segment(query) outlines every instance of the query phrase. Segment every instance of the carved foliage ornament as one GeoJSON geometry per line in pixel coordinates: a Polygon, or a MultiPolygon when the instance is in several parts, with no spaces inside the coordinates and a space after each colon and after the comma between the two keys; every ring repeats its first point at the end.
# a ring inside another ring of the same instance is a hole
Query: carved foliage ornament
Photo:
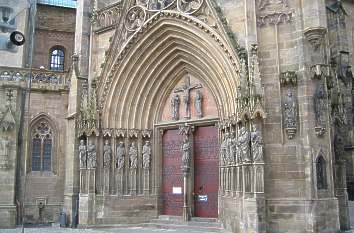
{"type": "Polygon", "coordinates": [[[200,10],[203,4],[204,0],[139,0],[136,5],[130,8],[126,14],[124,23],[125,29],[129,32],[134,32],[141,28],[144,23],[148,18],[148,16],[152,16],[155,12],[169,9],[169,10],[173,9],[176,4],[177,10],[185,14],[193,14],[200,10]]]}
{"type": "Polygon", "coordinates": [[[258,9],[259,13],[258,20],[258,25],[261,26],[271,24],[275,25],[291,21],[293,16],[293,11],[289,7],[288,1],[286,0],[259,0],[258,3],[258,9]]]}
{"type": "Polygon", "coordinates": [[[5,110],[1,113],[0,114],[0,129],[3,131],[10,131],[14,129],[16,124],[15,116],[12,110],[12,106],[14,103],[14,94],[12,89],[7,89],[5,95],[6,93],[6,98],[7,98],[5,106],[5,110]]]}

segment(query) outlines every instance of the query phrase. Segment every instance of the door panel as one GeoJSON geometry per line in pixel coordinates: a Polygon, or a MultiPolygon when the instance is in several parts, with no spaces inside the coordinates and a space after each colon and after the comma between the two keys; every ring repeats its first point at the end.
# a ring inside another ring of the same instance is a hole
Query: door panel
{"type": "Polygon", "coordinates": [[[183,199],[183,177],[181,170],[181,155],[180,146],[182,143],[182,137],[178,134],[178,130],[167,130],[163,136],[163,153],[162,186],[162,195],[164,211],[164,215],[173,215],[182,216],[183,199]],[[180,194],[173,193],[173,189],[175,186],[175,190],[179,188],[181,189],[182,193],[180,194]]]}
{"type": "Polygon", "coordinates": [[[209,217],[218,218],[218,162],[219,164],[218,155],[218,132],[216,126],[207,126],[205,127],[198,127],[194,134],[194,193],[199,195],[199,199],[196,195],[195,202],[195,216],[200,217],[209,217]]]}

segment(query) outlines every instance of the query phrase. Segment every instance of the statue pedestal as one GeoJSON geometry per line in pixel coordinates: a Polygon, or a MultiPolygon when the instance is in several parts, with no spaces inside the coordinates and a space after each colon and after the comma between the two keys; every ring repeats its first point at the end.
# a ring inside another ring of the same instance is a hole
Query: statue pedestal
{"type": "MultiPolygon", "coordinates": [[[[80,169],[80,174],[84,175],[85,173],[85,177],[84,176],[80,176],[80,178],[85,178],[80,181],[84,181],[82,183],[86,183],[85,191],[87,191],[88,192],[81,193],[81,189],[80,191],[79,200],[79,224],[82,225],[90,225],[95,224],[95,197],[96,177],[95,173],[96,169],[95,168],[92,168],[88,169],[80,169]]],[[[81,182],[80,185],[81,186],[81,182]]]]}
{"type": "Polygon", "coordinates": [[[130,172],[130,183],[129,181],[130,185],[129,190],[130,195],[136,195],[137,192],[136,187],[136,176],[137,170],[135,169],[131,169],[130,172]]]}
{"type": "Polygon", "coordinates": [[[123,187],[124,189],[123,182],[123,169],[119,169],[118,171],[117,169],[116,177],[117,193],[118,196],[122,196],[124,193],[123,187]]]}
{"type": "Polygon", "coordinates": [[[149,169],[144,169],[143,176],[143,194],[145,195],[149,195],[150,187],[150,173],[149,169]]]}
{"type": "Polygon", "coordinates": [[[219,195],[222,196],[224,195],[225,185],[225,169],[224,167],[220,167],[220,174],[219,183],[220,181],[219,187],[220,185],[219,191],[219,195]]]}
{"type": "Polygon", "coordinates": [[[104,178],[103,176],[104,180],[103,193],[105,195],[109,195],[110,193],[110,169],[108,168],[104,168],[104,178]]]}
{"type": "Polygon", "coordinates": [[[225,195],[228,196],[230,195],[230,189],[231,177],[231,173],[230,169],[231,169],[230,167],[226,167],[225,169],[225,173],[226,173],[224,178],[226,182],[225,189],[225,195]]]}
{"type": "Polygon", "coordinates": [[[89,191],[87,190],[88,184],[87,173],[87,169],[85,168],[80,168],[80,193],[86,193],[89,191]]]}

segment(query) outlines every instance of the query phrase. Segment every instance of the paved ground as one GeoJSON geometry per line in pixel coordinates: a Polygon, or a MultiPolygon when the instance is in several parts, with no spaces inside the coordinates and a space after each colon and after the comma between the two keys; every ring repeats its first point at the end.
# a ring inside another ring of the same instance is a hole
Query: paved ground
{"type": "MultiPolygon", "coordinates": [[[[48,227],[44,227],[42,228],[26,228],[24,229],[24,233],[160,233],[200,233],[200,231],[183,230],[179,229],[178,230],[170,229],[156,229],[150,228],[134,227],[116,228],[94,229],[76,229],[66,228],[48,227]]],[[[22,233],[21,227],[16,229],[0,229],[0,233],[22,233]]],[[[347,233],[354,233],[354,229],[350,231],[344,232],[347,233]]]]}
{"type": "MultiPolygon", "coordinates": [[[[200,231],[196,231],[177,229],[179,230],[169,229],[156,229],[150,228],[134,227],[116,228],[94,229],[79,229],[63,228],[51,227],[53,228],[46,227],[44,228],[25,228],[24,231],[26,233],[160,233],[200,233],[200,231]]],[[[22,233],[21,228],[16,228],[18,229],[0,229],[0,233],[22,233]]]]}

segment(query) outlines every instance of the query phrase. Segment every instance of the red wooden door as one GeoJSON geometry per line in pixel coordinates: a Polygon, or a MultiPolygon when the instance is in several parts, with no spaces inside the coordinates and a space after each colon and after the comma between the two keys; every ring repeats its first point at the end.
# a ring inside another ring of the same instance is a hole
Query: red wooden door
{"type": "Polygon", "coordinates": [[[208,217],[217,218],[218,216],[218,144],[218,132],[216,126],[208,126],[204,127],[198,127],[194,134],[194,193],[199,195],[195,197],[195,216],[200,217],[208,217]]]}
{"type": "Polygon", "coordinates": [[[173,215],[182,216],[183,199],[183,176],[181,170],[181,154],[180,147],[182,143],[182,136],[178,134],[178,130],[167,130],[163,136],[163,153],[162,186],[162,198],[164,210],[164,214],[169,215],[173,215]],[[181,194],[177,193],[179,188],[182,192],[181,194]],[[173,188],[176,191],[173,194],[173,188]]]}

